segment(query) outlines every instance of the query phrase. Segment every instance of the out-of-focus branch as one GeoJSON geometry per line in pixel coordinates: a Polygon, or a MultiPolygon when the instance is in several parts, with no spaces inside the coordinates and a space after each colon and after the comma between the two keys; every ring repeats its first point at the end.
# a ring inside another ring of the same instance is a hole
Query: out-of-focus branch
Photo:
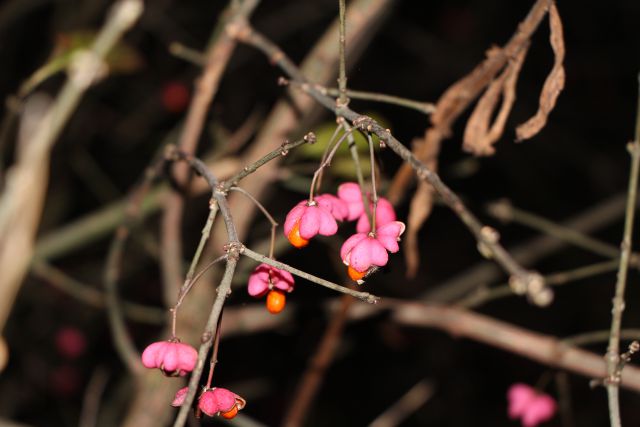
{"type": "MultiPolygon", "coordinates": [[[[19,144],[16,166],[12,166],[0,204],[0,268],[3,273],[3,285],[0,289],[0,330],[3,329],[33,253],[34,239],[41,215],[48,178],[49,154],[53,145],[78,105],[83,94],[104,72],[104,58],[121,37],[137,20],[143,9],[142,0],[122,0],[114,4],[107,20],[90,49],[77,53],[70,66],[69,77],[60,92],[55,102],[30,127],[19,144]]],[[[34,119],[33,115],[26,113],[25,120],[34,119]]]]}
{"type": "Polygon", "coordinates": [[[341,339],[346,320],[348,316],[349,309],[356,300],[348,296],[343,296],[340,300],[340,306],[337,311],[332,312],[331,320],[314,354],[310,359],[306,370],[298,385],[294,394],[294,399],[290,405],[284,418],[282,425],[285,427],[293,427],[303,425],[304,417],[307,413],[316,394],[323,378],[330,364],[333,360],[336,350],[341,339]]]}
{"type": "MultiPolygon", "coordinates": [[[[435,328],[443,330],[457,337],[464,337],[493,346],[555,368],[567,370],[591,378],[604,378],[607,374],[606,362],[600,355],[571,346],[556,338],[538,333],[495,319],[461,309],[435,305],[385,300],[381,305],[388,305],[394,308],[393,319],[402,324],[409,326],[435,328]]],[[[640,392],[640,369],[627,365],[622,373],[621,385],[640,392]]]]}
{"type": "MultiPolygon", "coordinates": [[[[579,231],[554,222],[530,212],[515,207],[505,200],[501,200],[494,203],[489,204],[487,208],[488,213],[503,222],[513,222],[524,225],[582,248],[605,257],[618,259],[620,255],[620,249],[614,245],[599,240],[579,231]]],[[[630,263],[636,266],[640,266],[640,257],[636,254],[631,254],[630,263]]]]}
{"type": "MultiPolygon", "coordinates": [[[[32,265],[31,273],[42,280],[50,284],[57,289],[67,294],[88,305],[101,309],[106,308],[106,298],[105,294],[95,287],[89,285],[81,282],[69,276],[62,271],[45,262],[37,262],[32,265]]],[[[167,317],[166,310],[160,308],[143,305],[123,300],[122,305],[123,314],[130,320],[150,324],[161,324],[166,321],[167,317]]]]}
{"type": "MultiPolygon", "coordinates": [[[[231,2],[217,25],[216,33],[206,55],[206,64],[201,74],[197,80],[197,87],[189,108],[182,133],[179,139],[178,146],[182,152],[193,155],[195,153],[209,107],[217,92],[220,81],[237,43],[228,33],[228,29],[248,19],[260,0],[246,0],[242,2],[231,2]]],[[[182,242],[182,223],[184,204],[183,196],[176,191],[171,191],[165,200],[161,228],[161,261],[163,277],[165,302],[168,306],[172,306],[183,277],[182,242]]],[[[188,181],[189,167],[183,163],[179,163],[174,166],[173,175],[178,184],[184,186],[188,181]]],[[[200,256],[196,256],[193,263],[197,264],[200,256]]]]}
{"type": "Polygon", "coordinates": [[[429,380],[421,380],[407,391],[401,398],[386,410],[370,424],[370,427],[391,427],[400,425],[405,419],[422,406],[434,395],[434,386],[429,380]]]}
{"type": "MultiPolygon", "coordinates": [[[[434,287],[422,295],[422,299],[431,301],[444,303],[454,301],[476,287],[485,286],[500,279],[504,274],[492,263],[483,261],[465,269],[459,274],[434,287]]],[[[576,215],[561,223],[562,226],[586,233],[590,233],[607,226],[619,220],[624,213],[626,196],[622,194],[618,194],[576,215]]],[[[508,250],[522,265],[532,265],[539,260],[555,253],[564,248],[567,243],[546,235],[533,238],[508,250]]]]}

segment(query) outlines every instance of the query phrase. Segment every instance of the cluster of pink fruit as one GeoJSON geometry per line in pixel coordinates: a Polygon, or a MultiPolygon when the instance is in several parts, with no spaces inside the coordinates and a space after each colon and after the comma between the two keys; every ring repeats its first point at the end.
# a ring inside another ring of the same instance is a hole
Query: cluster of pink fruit
{"type": "MultiPolygon", "coordinates": [[[[404,223],[397,221],[395,212],[390,202],[384,198],[378,198],[375,210],[375,230],[371,229],[368,213],[373,211],[374,205],[369,194],[365,195],[370,207],[366,210],[360,186],[356,183],[348,182],[339,186],[336,196],[329,194],[322,194],[300,202],[288,213],[284,226],[284,233],[293,246],[300,248],[307,246],[310,239],[317,235],[330,236],[337,233],[339,221],[357,221],[356,228],[357,233],[348,238],[341,247],[340,256],[347,267],[349,276],[359,284],[372,272],[388,263],[388,252],[394,253],[399,251],[398,241],[405,229],[404,223]]],[[[255,297],[261,297],[267,294],[267,308],[272,313],[278,313],[285,307],[286,293],[292,292],[294,285],[293,277],[287,272],[265,264],[260,264],[250,276],[248,290],[249,294],[255,297]]]]}
{"type": "MultiPolygon", "coordinates": [[[[142,362],[144,366],[151,369],[156,368],[160,369],[168,377],[183,376],[192,371],[197,363],[198,353],[192,346],[181,343],[176,339],[156,342],[148,346],[142,354],[142,362]]],[[[199,394],[197,409],[209,416],[219,415],[228,419],[234,418],[240,409],[244,408],[246,401],[241,397],[227,389],[216,387],[207,387],[199,394]]],[[[171,405],[178,407],[182,405],[186,397],[189,388],[185,387],[177,392],[171,405]]]]}

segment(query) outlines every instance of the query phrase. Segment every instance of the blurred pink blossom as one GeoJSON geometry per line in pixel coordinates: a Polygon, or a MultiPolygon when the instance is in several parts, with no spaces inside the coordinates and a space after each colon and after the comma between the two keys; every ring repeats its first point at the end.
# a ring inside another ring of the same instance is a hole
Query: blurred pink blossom
{"type": "Polygon", "coordinates": [[[516,383],[509,388],[507,396],[509,405],[508,410],[509,417],[512,419],[520,419],[523,427],[533,427],[552,418],[556,411],[557,406],[555,401],[550,395],[539,393],[529,385],[521,383],[516,383]]]}

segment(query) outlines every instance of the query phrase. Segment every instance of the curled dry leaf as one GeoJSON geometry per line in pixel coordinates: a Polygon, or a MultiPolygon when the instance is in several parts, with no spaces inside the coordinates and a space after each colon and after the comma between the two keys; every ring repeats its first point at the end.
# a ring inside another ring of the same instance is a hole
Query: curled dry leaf
{"type": "MultiPolygon", "coordinates": [[[[407,230],[403,244],[407,266],[407,271],[406,276],[410,278],[415,277],[418,269],[420,260],[418,244],[418,233],[424,223],[431,214],[435,195],[435,190],[427,181],[420,181],[416,191],[411,202],[407,223],[407,230]]],[[[437,169],[441,138],[434,138],[428,130],[424,142],[414,141],[414,146],[421,145],[424,153],[428,154],[426,164],[433,172],[437,169]]]]}
{"type": "Polygon", "coordinates": [[[478,156],[487,156],[496,153],[493,145],[503,134],[505,124],[516,98],[515,88],[521,68],[527,53],[529,45],[527,42],[508,64],[497,79],[493,80],[479,101],[466,125],[463,142],[463,149],[478,156]],[[501,97],[502,99],[501,107],[493,123],[489,129],[489,123],[501,97]]]}
{"type": "MultiPolygon", "coordinates": [[[[551,5],[552,0],[536,0],[526,17],[520,22],[508,43],[501,49],[489,49],[486,58],[481,62],[468,74],[449,87],[439,99],[431,118],[432,126],[428,132],[433,137],[442,140],[450,135],[450,129],[457,119],[475,99],[490,83],[506,65],[510,58],[514,58],[522,49],[524,45],[529,43],[530,38],[544,18],[551,5]]],[[[414,175],[410,165],[404,163],[394,178],[387,195],[390,201],[395,204],[403,197],[406,192],[408,185],[412,182],[414,175]]],[[[426,155],[418,145],[413,152],[419,160],[426,162],[426,155]]]]}
{"type": "Polygon", "coordinates": [[[550,73],[547,77],[540,95],[539,106],[538,110],[536,114],[516,129],[516,136],[518,141],[529,139],[536,135],[546,124],[548,116],[555,106],[557,99],[565,84],[565,73],[563,65],[565,54],[565,48],[563,34],[563,28],[555,2],[553,2],[550,7],[549,11],[550,41],[554,54],[554,65],[550,73]]]}

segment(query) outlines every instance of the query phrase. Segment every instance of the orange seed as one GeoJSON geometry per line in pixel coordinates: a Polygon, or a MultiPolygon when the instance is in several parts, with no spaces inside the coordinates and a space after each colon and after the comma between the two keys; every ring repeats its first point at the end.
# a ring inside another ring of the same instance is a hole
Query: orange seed
{"type": "Polygon", "coordinates": [[[220,413],[221,416],[226,419],[230,419],[234,418],[237,414],[238,413],[238,409],[237,405],[234,405],[229,411],[220,413]]]}
{"type": "Polygon", "coordinates": [[[280,312],[284,309],[286,302],[286,297],[284,293],[279,290],[273,289],[268,293],[266,301],[266,305],[269,312],[273,314],[276,314],[280,312]]]}
{"type": "Polygon", "coordinates": [[[287,237],[290,242],[294,247],[298,248],[302,248],[308,245],[309,241],[301,237],[299,227],[299,221],[297,221],[289,233],[287,237]]]}
{"type": "Polygon", "coordinates": [[[348,274],[351,279],[357,282],[363,278],[366,274],[366,270],[365,272],[360,272],[356,270],[350,266],[348,266],[348,274]]]}

